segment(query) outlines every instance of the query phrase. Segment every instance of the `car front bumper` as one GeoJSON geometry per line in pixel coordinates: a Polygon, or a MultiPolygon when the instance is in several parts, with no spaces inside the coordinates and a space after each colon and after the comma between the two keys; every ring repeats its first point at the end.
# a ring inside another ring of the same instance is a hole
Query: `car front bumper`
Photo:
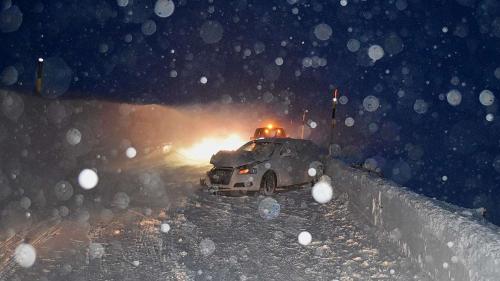
{"type": "Polygon", "coordinates": [[[262,176],[258,174],[251,174],[241,175],[237,174],[235,169],[232,174],[228,184],[212,183],[208,174],[200,180],[201,185],[203,186],[205,191],[212,192],[239,191],[258,191],[260,188],[260,180],[262,176]]]}

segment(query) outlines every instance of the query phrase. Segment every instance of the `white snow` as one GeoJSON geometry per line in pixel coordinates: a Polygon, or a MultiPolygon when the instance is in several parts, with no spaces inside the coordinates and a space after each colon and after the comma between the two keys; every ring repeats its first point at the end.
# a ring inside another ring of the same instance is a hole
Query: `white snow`
{"type": "Polygon", "coordinates": [[[16,83],[18,79],[18,74],[19,76],[17,69],[13,66],[9,66],[5,68],[4,68],[0,75],[0,80],[4,85],[8,86],[12,85],[16,83]]]}
{"type": "Polygon", "coordinates": [[[419,114],[425,114],[427,112],[428,108],[428,104],[422,99],[417,99],[415,102],[413,107],[414,111],[418,113],[419,114]]]}
{"type": "Polygon", "coordinates": [[[495,97],[493,93],[489,90],[482,90],[479,96],[479,100],[482,105],[487,106],[491,106],[494,102],[495,101],[495,97]]]}
{"type": "Polygon", "coordinates": [[[159,17],[164,18],[171,16],[173,14],[175,7],[175,5],[173,1],[171,0],[157,0],[155,4],[154,10],[155,14],[159,17]]]}
{"type": "Polygon", "coordinates": [[[94,170],[90,169],[85,169],[80,172],[78,179],[79,184],[83,189],[88,190],[89,190],[95,187],[98,183],[98,176],[96,172],[94,170]]]}
{"type": "Polygon", "coordinates": [[[351,117],[347,117],[345,120],[345,124],[347,127],[351,127],[353,126],[355,122],[353,118],[351,117]]]}
{"type": "Polygon", "coordinates": [[[73,196],[73,188],[71,184],[69,182],[65,181],[60,181],[55,185],[54,190],[55,195],[58,200],[65,201],[69,199],[73,196]]]}
{"type": "Polygon", "coordinates": [[[349,100],[347,96],[343,95],[344,96],[340,96],[339,99],[339,103],[343,105],[347,104],[349,100]]]}
{"type": "Polygon", "coordinates": [[[205,43],[210,44],[214,44],[218,42],[222,39],[224,31],[224,30],[222,26],[219,22],[209,20],[204,23],[200,28],[200,36],[205,43]]]}
{"type": "Polygon", "coordinates": [[[215,243],[210,239],[206,238],[202,240],[199,245],[200,251],[204,256],[208,256],[214,253],[214,252],[216,248],[215,243]]]}
{"type": "Polygon", "coordinates": [[[50,98],[54,98],[58,97],[67,92],[70,87],[73,80],[73,71],[64,60],[60,57],[49,57],[44,60],[44,75],[42,96],[50,98]]]}
{"type": "Polygon", "coordinates": [[[353,53],[358,51],[360,47],[360,42],[356,39],[349,39],[347,43],[347,47],[350,52],[354,52],[353,53]]]}
{"type": "Polygon", "coordinates": [[[348,2],[347,0],[340,0],[340,5],[344,7],[347,6],[348,2]]]}
{"type": "Polygon", "coordinates": [[[470,217],[466,217],[456,210],[460,207],[448,206],[426,197],[412,192],[393,183],[374,176],[362,171],[348,167],[338,161],[334,160],[327,164],[326,173],[335,179],[333,189],[341,194],[346,193],[349,201],[349,208],[359,219],[361,224],[365,223],[371,225],[380,230],[398,229],[400,239],[392,242],[397,247],[434,280],[495,280],[500,274],[500,236],[497,228],[490,225],[485,225],[470,217]],[[449,270],[449,263],[452,256],[456,257],[459,262],[453,265],[453,270],[449,270]]]}
{"type": "Polygon", "coordinates": [[[325,41],[329,39],[332,35],[332,29],[328,24],[324,23],[319,23],[321,24],[316,25],[313,32],[316,38],[322,41],[325,41]]]}
{"type": "Polygon", "coordinates": [[[263,219],[270,220],[275,218],[279,216],[280,210],[280,204],[274,199],[270,197],[267,197],[260,201],[258,208],[259,214],[263,219]]]}
{"type": "Polygon", "coordinates": [[[458,90],[454,89],[452,90],[451,90],[447,93],[446,98],[449,104],[453,106],[457,106],[461,103],[462,99],[462,95],[461,94],[458,90]]]}
{"type": "Polygon", "coordinates": [[[406,0],[396,0],[395,4],[396,8],[400,11],[404,11],[408,6],[408,4],[406,0]]]}
{"type": "Polygon", "coordinates": [[[157,28],[156,23],[152,20],[147,20],[142,24],[141,29],[142,33],[147,36],[153,35],[156,32],[157,28]]]}
{"type": "Polygon", "coordinates": [[[16,248],[14,252],[14,258],[17,264],[19,264],[21,267],[28,268],[34,265],[36,258],[36,252],[35,248],[31,245],[26,243],[23,243],[16,247],[16,248]]]}
{"type": "Polygon", "coordinates": [[[31,199],[25,196],[23,196],[20,200],[20,206],[25,209],[28,209],[31,205],[31,199]]]}
{"type": "Polygon", "coordinates": [[[383,52],[388,54],[391,55],[396,55],[402,51],[404,47],[403,41],[402,41],[401,37],[399,37],[397,33],[393,32],[392,32],[385,38],[384,43],[383,52]]]}
{"type": "Polygon", "coordinates": [[[0,6],[0,10],[4,10],[9,9],[12,5],[12,0],[3,0],[2,2],[1,0],[0,6]]]}
{"type": "Polygon", "coordinates": [[[91,259],[95,259],[102,258],[105,253],[105,250],[102,244],[100,243],[90,243],[89,248],[89,255],[91,259]]]}
{"type": "Polygon", "coordinates": [[[200,78],[200,83],[205,84],[209,81],[208,80],[207,77],[203,76],[200,78]]]}
{"type": "Polygon", "coordinates": [[[315,168],[309,168],[308,170],[308,174],[311,178],[312,177],[316,176],[317,172],[315,168]]]}
{"type": "Polygon", "coordinates": [[[329,202],[333,197],[333,189],[331,185],[327,181],[321,180],[320,180],[313,186],[312,191],[312,195],[315,201],[322,204],[329,202]]]}
{"type": "Polygon", "coordinates": [[[22,24],[23,20],[23,14],[19,7],[15,5],[9,5],[11,6],[0,11],[0,31],[6,33],[14,32],[18,30],[22,24]]]}
{"type": "Polygon", "coordinates": [[[370,96],[365,97],[363,101],[363,106],[366,111],[373,112],[377,111],[380,105],[380,103],[378,98],[372,95],[368,95],[370,96]]]}
{"type": "Polygon", "coordinates": [[[81,141],[82,136],[81,132],[77,129],[76,128],[72,128],[68,130],[66,134],[66,139],[69,144],[74,146],[75,145],[79,144],[81,141]]]}
{"type": "Polygon", "coordinates": [[[283,59],[282,57],[277,57],[275,60],[276,65],[280,66],[283,65],[284,60],[283,59]]]}
{"type": "Polygon", "coordinates": [[[115,194],[113,198],[113,206],[114,206],[120,209],[126,209],[128,206],[130,202],[130,199],[128,195],[124,192],[119,192],[115,194]]]}
{"type": "Polygon", "coordinates": [[[384,55],[384,50],[381,46],[377,45],[373,45],[369,47],[368,52],[368,56],[374,61],[380,60],[384,55]]]}
{"type": "Polygon", "coordinates": [[[132,42],[133,38],[132,34],[127,34],[124,36],[124,40],[127,44],[128,43],[132,42]]]}
{"type": "Polygon", "coordinates": [[[161,232],[163,233],[167,233],[169,232],[171,228],[169,224],[167,223],[162,223],[160,227],[161,232]]]}
{"type": "Polygon", "coordinates": [[[136,157],[137,153],[137,150],[133,147],[128,147],[126,150],[126,156],[131,159],[135,157],[136,157]]]}
{"type": "Polygon", "coordinates": [[[379,124],[374,123],[370,123],[368,126],[369,132],[372,133],[372,134],[377,132],[379,128],[378,125],[379,124]]]}
{"type": "Polygon", "coordinates": [[[140,261],[136,260],[135,259],[132,263],[132,265],[135,265],[133,266],[138,267],[140,265],[140,261]]]}
{"type": "Polygon", "coordinates": [[[485,118],[487,121],[492,122],[494,119],[494,115],[490,113],[486,115],[485,118]]]}
{"type": "Polygon", "coordinates": [[[102,53],[107,53],[109,50],[109,46],[105,43],[101,43],[99,46],[99,52],[102,53]]]}
{"type": "Polygon", "coordinates": [[[312,241],[312,236],[309,232],[305,231],[302,231],[298,236],[298,242],[302,245],[306,246],[310,244],[312,241]]]}
{"type": "Polygon", "coordinates": [[[117,5],[120,7],[125,7],[129,4],[129,0],[117,0],[117,5]]]}

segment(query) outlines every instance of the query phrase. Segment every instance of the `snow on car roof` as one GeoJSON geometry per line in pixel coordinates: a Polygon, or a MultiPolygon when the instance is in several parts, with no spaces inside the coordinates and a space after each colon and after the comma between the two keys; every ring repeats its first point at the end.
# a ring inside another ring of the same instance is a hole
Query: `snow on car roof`
{"type": "Polygon", "coordinates": [[[278,143],[295,142],[311,142],[311,140],[305,139],[286,138],[260,138],[255,140],[257,142],[269,142],[278,143]]]}

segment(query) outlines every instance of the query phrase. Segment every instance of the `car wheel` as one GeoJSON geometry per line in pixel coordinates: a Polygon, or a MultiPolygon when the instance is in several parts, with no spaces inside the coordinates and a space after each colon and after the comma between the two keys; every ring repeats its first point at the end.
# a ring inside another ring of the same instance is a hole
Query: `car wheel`
{"type": "Polygon", "coordinates": [[[260,190],[261,194],[268,196],[273,194],[276,188],[276,177],[274,173],[272,172],[267,172],[263,177],[261,182],[261,186],[260,190]]]}

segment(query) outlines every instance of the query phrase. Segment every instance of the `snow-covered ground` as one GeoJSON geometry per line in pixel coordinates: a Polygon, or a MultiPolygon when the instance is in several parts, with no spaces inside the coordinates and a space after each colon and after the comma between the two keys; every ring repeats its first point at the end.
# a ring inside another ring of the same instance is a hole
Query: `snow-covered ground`
{"type": "Polygon", "coordinates": [[[386,243],[375,238],[371,228],[353,220],[347,210],[346,202],[341,198],[324,205],[317,204],[311,197],[310,188],[279,193],[275,197],[280,207],[279,215],[271,220],[259,216],[259,204],[266,197],[258,196],[230,197],[211,195],[197,191],[177,207],[170,209],[136,205],[128,209],[117,212],[111,220],[82,223],[77,216],[62,220],[49,220],[27,230],[38,253],[36,265],[27,269],[19,267],[9,255],[21,238],[22,233],[3,242],[1,252],[6,254],[1,257],[0,280],[193,280],[428,280],[418,275],[410,262],[386,243]],[[312,234],[312,243],[302,246],[297,238],[303,230],[312,234]],[[162,232],[161,224],[169,224],[169,232],[162,232]]]}
{"type": "Polygon", "coordinates": [[[203,132],[201,116],[178,118],[179,111],[157,106],[137,106],[96,101],[48,100],[30,97],[7,91],[0,91],[2,110],[0,117],[0,238],[0,280],[40,280],[44,281],[75,280],[288,280],[427,280],[425,276],[434,276],[436,280],[490,280],[496,276],[499,252],[498,234],[494,230],[477,222],[472,210],[453,209],[336,162],[329,163],[327,173],[333,178],[334,200],[322,205],[314,201],[310,188],[290,190],[268,198],[253,195],[241,197],[209,195],[200,191],[199,179],[208,168],[177,163],[174,156],[175,146],[190,142],[190,135],[182,132],[203,132]]]}
{"type": "Polygon", "coordinates": [[[417,194],[394,183],[373,175],[368,172],[349,167],[337,160],[333,160],[328,163],[327,173],[333,178],[333,186],[336,192],[349,198],[349,211],[360,221],[374,226],[381,237],[388,237],[390,241],[424,271],[435,280],[468,280],[487,281],[500,280],[500,229],[496,226],[486,222],[481,216],[482,209],[477,210],[465,209],[417,194]]]}

